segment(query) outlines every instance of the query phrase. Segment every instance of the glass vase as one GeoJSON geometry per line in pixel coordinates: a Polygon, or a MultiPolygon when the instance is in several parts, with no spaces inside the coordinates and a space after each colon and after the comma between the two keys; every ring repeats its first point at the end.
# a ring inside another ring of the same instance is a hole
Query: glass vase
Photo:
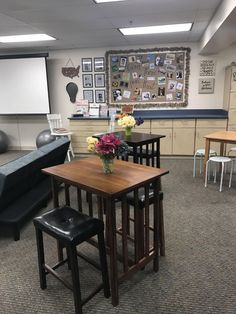
{"type": "Polygon", "coordinates": [[[132,127],[126,127],[125,130],[125,135],[126,137],[130,137],[132,133],[132,127]]]}
{"type": "Polygon", "coordinates": [[[103,168],[103,172],[106,174],[109,174],[113,172],[114,166],[114,158],[105,158],[101,157],[102,164],[103,168]]]}

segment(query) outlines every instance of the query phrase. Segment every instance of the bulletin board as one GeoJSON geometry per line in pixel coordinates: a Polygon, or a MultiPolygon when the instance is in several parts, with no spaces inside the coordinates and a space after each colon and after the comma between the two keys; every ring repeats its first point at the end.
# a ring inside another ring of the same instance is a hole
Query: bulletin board
{"type": "Polygon", "coordinates": [[[182,47],[180,48],[173,47],[171,48],[160,48],[132,50],[106,51],[106,68],[107,94],[108,106],[113,107],[119,107],[125,104],[133,104],[137,107],[145,108],[158,106],[159,107],[186,107],[188,103],[189,72],[190,54],[191,49],[182,47]]]}

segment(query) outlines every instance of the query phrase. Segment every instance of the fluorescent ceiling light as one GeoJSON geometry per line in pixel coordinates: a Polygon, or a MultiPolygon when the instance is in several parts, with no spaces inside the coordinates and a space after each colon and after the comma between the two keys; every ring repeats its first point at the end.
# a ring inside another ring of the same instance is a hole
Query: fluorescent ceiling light
{"type": "Polygon", "coordinates": [[[0,42],[5,43],[9,43],[26,42],[41,41],[56,40],[55,38],[45,34],[31,34],[27,35],[22,35],[4,36],[0,36],[0,42]]]}
{"type": "Polygon", "coordinates": [[[98,4],[101,3],[115,2],[119,2],[124,1],[126,0],[94,0],[94,2],[98,4]]]}
{"type": "Polygon", "coordinates": [[[188,31],[191,29],[192,25],[192,23],[185,23],[183,24],[179,24],[165,25],[153,26],[139,27],[125,28],[121,28],[119,29],[123,35],[133,35],[152,34],[160,33],[179,32],[188,31]]]}

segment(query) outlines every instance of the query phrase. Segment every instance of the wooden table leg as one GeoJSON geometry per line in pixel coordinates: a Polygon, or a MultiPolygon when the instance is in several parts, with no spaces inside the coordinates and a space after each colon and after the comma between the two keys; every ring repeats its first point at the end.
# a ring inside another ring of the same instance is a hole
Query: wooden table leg
{"type": "Polygon", "coordinates": [[[138,157],[137,148],[135,145],[133,148],[133,162],[136,163],[140,163],[138,161],[138,157]]]}
{"type": "Polygon", "coordinates": [[[154,253],[155,255],[153,263],[153,268],[156,273],[159,269],[159,225],[160,215],[159,200],[159,192],[158,185],[159,187],[159,183],[157,180],[153,183],[154,197],[153,210],[154,236],[153,234],[154,253]]]}
{"type": "Polygon", "coordinates": [[[206,164],[209,158],[210,146],[210,140],[206,138],[205,143],[205,150],[204,165],[204,176],[206,172],[206,164]]]}
{"type": "Polygon", "coordinates": [[[126,272],[128,271],[128,254],[127,235],[127,231],[128,217],[127,213],[129,210],[127,202],[127,198],[125,194],[122,198],[122,205],[121,203],[122,209],[122,244],[123,262],[123,271],[126,272]]]}
{"type": "Polygon", "coordinates": [[[59,205],[58,190],[58,185],[56,180],[52,177],[51,176],[51,181],[52,193],[53,203],[54,207],[58,207],[59,205]]]}
{"type": "Polygon", "coordinates": [[[224,142],[221,142],[220,145],[220,156],[224,156],[225,153],[224,149],[225,147],[224,142]]]}
{"type": "Polygon", "coordinates": [[[107,199],[106,204],[106,214],[108,218],[109,224],[109,233],[108,238],[109,236],[110,256],[110,272],[111,292],[112,304],[113,306],[117,306],[119,302],[118,287],[118,278],[117,257],[117,252],[116,225],[115,200],[113,199],[107,199]]]}
{"type": "Polygon", "coordinates": [[[160,140],[159,138],[156,142],[156,167],[159,168],[160,168],[160,140]]]}

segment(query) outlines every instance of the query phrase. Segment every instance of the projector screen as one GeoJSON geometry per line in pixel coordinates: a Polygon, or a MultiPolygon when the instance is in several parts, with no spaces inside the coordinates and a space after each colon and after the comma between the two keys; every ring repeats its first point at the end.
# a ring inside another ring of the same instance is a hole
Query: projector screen
{"type": "Polygon", "coordinates": [[[0,114],[4,115],[29,114],[45,114],[50,113],[47,76],[46,57],[40,57],[30,55],[30,57],[22,56],[15,56],[17,57],[8,56],[9,58],[0,56],[0,114]]]}

